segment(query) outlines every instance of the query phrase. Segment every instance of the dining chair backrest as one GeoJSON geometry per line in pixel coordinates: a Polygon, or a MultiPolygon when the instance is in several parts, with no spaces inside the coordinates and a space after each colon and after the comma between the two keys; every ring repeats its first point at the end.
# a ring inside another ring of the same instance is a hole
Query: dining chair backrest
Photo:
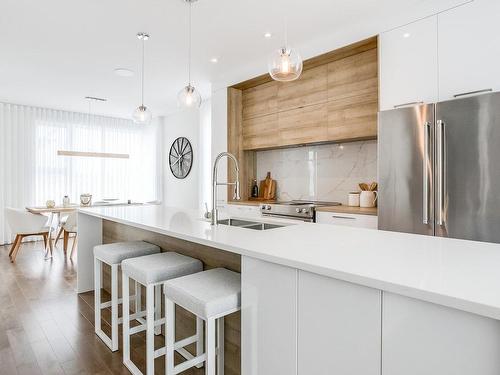
{"type": "Polygon", "coordinates": [[[68,215],[66,220],[64,224],[63,223],[63,228],[68,232],[77,232],[77,212],[73,212],[68,215]]]}
{"type": "Polygon", "coordinates": [[[5,217],[8,224],[14,234],[35,234],[45,232],[47,232],[47,224],[48,220],[46,216],[41,215],[33,214],[23,209],[9,208],[5,208],[5,217]]]}

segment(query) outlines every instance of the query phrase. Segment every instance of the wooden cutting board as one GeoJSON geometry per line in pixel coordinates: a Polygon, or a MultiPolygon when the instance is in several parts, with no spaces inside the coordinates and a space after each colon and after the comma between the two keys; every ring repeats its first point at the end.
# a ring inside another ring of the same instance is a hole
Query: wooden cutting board
{"type": "Polygon", "coordinates": [[[276,180],[272,179],[271,174],[271,172],[268,172],[266,177],[264,180],[260,181],[259,190],[259,198],[261,198],[265,200],[274,200],[276,197],[276,180]]]}

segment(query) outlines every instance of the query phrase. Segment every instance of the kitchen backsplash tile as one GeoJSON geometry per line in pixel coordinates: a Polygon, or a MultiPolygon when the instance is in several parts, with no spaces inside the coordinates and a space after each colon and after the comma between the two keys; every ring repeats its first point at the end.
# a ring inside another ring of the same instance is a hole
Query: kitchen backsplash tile
{"type": "Polygon", "coordinates": [[[347,205],[347,197],[349,192],[359,190],[358,182],[366,182],[377,181],[377,140],[338,144],[327,144],[257,152],[257,174],[259,180],[264,179],[268,170],[272,172],[272,176],[277,182],[277,195],[279,200],[305,199],[331,201],[337,201],[347,205]]]}

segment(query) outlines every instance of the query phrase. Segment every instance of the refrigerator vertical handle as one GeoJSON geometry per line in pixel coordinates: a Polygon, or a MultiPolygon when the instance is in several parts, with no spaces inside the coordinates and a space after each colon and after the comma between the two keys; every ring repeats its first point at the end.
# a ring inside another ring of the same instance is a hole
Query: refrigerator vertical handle
{"type": "Polygon", "coordinates": [[[444,209],[444,192],[445,188],[444,184],[445,152],[444,150],[445,146],[445,124],[441,119],[436,122],[436,154],[437,164],[437,190],[436,213],[436,225],[443,225],[444,223],[443,213],[444,209]]]}
{"type": "Polygon", "coordinates": [[[428,174],[430,165],[429,164],[429,143],[431,124],[430,122],[424,122],[424,149],[423,154],[424,152],[423,159],[423,224],[429,224],[429,178],[428,174]]]}

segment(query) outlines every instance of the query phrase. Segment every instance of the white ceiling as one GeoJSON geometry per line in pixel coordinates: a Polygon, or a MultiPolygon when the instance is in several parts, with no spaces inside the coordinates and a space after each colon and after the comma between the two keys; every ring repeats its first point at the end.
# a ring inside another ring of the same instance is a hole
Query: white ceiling
{"type": "MultiPolygon", "coordinates": [[[[176,112],[176,94],[187,82],[187,35],[188,5],[181,0],[0,0],[0,101],[85,112],[88,107],[85,96],[107,97],[107,103],[95,105],[95,112],[126,118],[139,103],[140,74],[139,69],[141,45],[134,35],[143,30],[152,35],[146,46],[146,103],[156,116],[176,112]],[[136,73],[134,77],[121,77],[114,75],[113,70],[118,67],[131,69],[136,73]]],[[[210,96],[211,87],[235,82],[265,72],[269,53],[282,44],[284,19],[288,19],[289,41],[306,58],[442,10],[465,0],[199,0],[193,7],[193,80],[205,98],[210,96]],[[267,40],[262,36],[267,31],[273,32],[273,37],[267,40]],[[220,59],[216,65],[210,62],[212,56],[220,59]]]]}

